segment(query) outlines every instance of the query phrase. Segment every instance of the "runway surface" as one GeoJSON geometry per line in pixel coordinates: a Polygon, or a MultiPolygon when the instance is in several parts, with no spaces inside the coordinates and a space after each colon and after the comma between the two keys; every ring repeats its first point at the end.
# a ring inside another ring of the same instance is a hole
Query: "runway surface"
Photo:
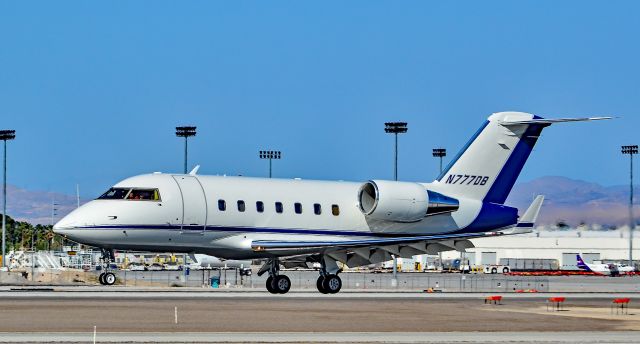
{"type": "MultiPolygon", "coordinates": [[[[463,332],[421,332],[399,333],[376,332],[320,333],[303,332],[299,333],[257,333],[253,332],[243,333],[218,333],[214,332],[186,333],[97,333],[96,338],[96,343],[248,343],[446,343],[570,343],[574,344],[591,343],[637,343],[637,332],[587,332],[501,332],[485,333],[463,332]]],[[[0,333],[0,343],[91,343],[93,339],[93,333],[0,333]]]]}
{"type": "Polygon", "coordinates": [[[621,343],[635,342],[640,329],[640,313],[631,307],[629,314],[611,314],[611,299],[620,295],[596,294],[568,294],[563,311],[547,311],[546,294],[504,294],[502,305],[484,305],[484,294],[466,293],[445,294],[407,293],[342,293],[335,295],[300,292],[283,295],[271,295],[265,292],[211,292],[192,290],[166,292],[126,289],[105,291],[86,288],[55,291],[0,290],[0,342],[90,342],[96,325],[97,342],[182,342],[197,343],[220,342],[356,342],[360,343],[397,342],[551,342],[590,343],[594,342],[621,343]]]}

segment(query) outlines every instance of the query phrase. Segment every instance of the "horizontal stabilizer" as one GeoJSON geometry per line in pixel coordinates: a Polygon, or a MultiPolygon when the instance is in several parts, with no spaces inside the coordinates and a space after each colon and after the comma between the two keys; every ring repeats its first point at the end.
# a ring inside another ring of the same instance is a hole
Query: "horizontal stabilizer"
{"type": "Polygon", "coordinates": [[[592,121],[599,120],[608,120],[614,118],[607,116],[600,117],[573,118],[545,119],[547,118],[535,118],[527,120],[516,120],[512,121],[508,120],[508,118],[500,122],[501,125],[506,126],[513,125],[536,124],[545,124],[550,125],[555,123],[570,122],[592,121]]]}

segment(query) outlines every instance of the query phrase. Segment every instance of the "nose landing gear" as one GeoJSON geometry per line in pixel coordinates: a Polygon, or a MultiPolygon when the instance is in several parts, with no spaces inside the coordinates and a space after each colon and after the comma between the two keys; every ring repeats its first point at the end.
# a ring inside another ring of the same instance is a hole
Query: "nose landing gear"
{"type": "Polygon", "coordinates": [[[98,280],[99,280],[100,284],[105,285],[113,285],[117,280],[116,275],[111,271],[111,264],[115,259],[114,251],[106,249],[101,249],[102,255],[100,259],[100,263],[103,271],[99,276],[98,280]]]}

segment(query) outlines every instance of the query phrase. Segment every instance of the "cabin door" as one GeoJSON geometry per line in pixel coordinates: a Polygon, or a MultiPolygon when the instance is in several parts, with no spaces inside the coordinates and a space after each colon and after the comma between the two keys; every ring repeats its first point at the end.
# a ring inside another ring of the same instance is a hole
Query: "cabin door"
{"type": "Polygon", "coordinates": [[[183,233],[204,233],[206,227],[207,215],[207,204],[204,190],[196,176],[184,175],[182,176],[173,176],[179,186],[182,200],[182,214],[181,229],[183,233]]]}

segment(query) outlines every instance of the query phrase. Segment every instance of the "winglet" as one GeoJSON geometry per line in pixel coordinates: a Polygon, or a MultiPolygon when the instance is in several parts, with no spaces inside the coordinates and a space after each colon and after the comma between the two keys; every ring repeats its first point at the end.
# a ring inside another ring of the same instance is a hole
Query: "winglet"
{"type": "Polygon", "coordinates": [[[532,232],[539,213],[544,199],[544,195],[538,195],[520,219],[520,221],[516,225],[514,229],[509,232],[504,234],[514,235],[512,234],[524,234],[532,232]]]}
{"type": "Polygon", "coordinates": [[[518,225],[523,224],[531,224],[532,227],[536,221],[538,216],[545,197],[544,195],[538,195],[520,219],[518,225]]]}
{"type": "Polygon", "coordinates": [[[200,167],[200,165],[196,165],[189,174],[190,175],[195,176],[197,173],[200,167]]]}

